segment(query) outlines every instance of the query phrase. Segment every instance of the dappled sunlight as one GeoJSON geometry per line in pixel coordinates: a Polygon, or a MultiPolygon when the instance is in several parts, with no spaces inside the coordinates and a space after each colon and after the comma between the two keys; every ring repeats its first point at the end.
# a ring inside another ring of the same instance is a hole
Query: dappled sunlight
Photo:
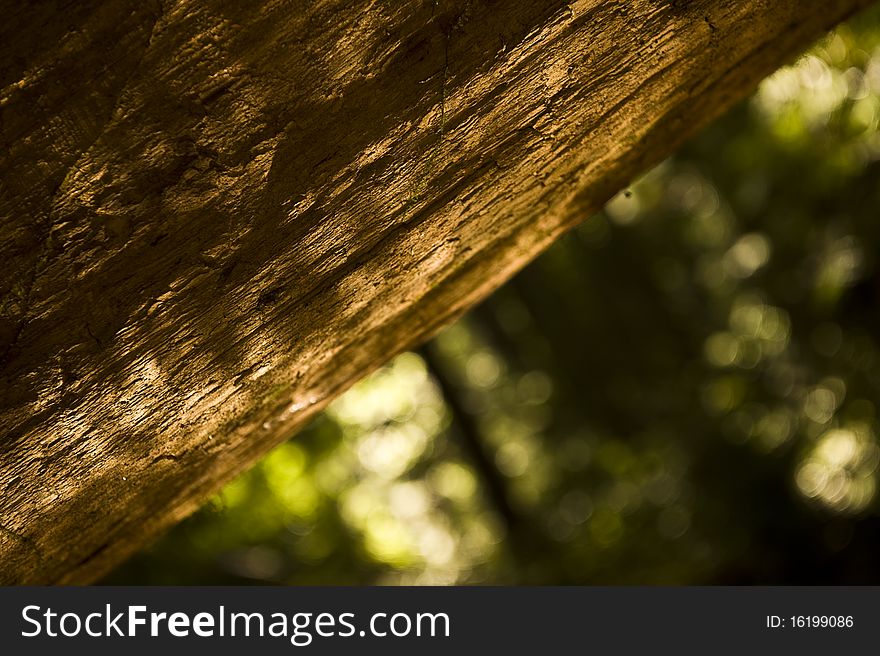
{"type": "Polygon", "coordinates": [[[862,34],[860,43],[853,31],[844,26],[836,30],[810,53],[800,58],[794,65],[782,68],[763,82],[753,101],[754,106],[779,140],[786,146],[801,149],[809,148],[811,140],[836,121],[844,122],[848,132],[847,139],[842,140],[833,159],[837,168],[850,170],[880,157],[880,137],[877,132],[880,115],[880,45],[875,34],[862,34]]]}
{"type": "MultiPolygon", "coordinates": [[[[765,80],[754,96],[705,134],[623,190],[485,303],[437,335],[427,348],[399,355],[333,402],[316,421],[234,482],[146,557],[178,564],[179,579],[281,583],[804,583],[820,571],[830,580],[852,582],[848,562],[876,562],[876,545],[861,522],[876,521],[879,454],[877,400],[880,396],[878,244],[877,209],[880,205],[880,13],[870,21],[841,27],[802,57],[765,80]]],[[[160,364],[147,362],[132,389],[163,382],[160,364]]],[[[275,365],[256,351],[247,355],[249,381],[275,365]]],[[[455,249],[437,244],[433,257],[445,268],[455,249]]],[[[318,400],[294,397],[291,414],[318,400]]],[[[371,157],[384,156],[393,146],[379,144],[371,157]]],[[[465,101],[452,96],[447,112],[465,101]]]]}
{"type": "Polygon", "coordinates": [[[416,425],[405,425],[401,426],[379,429],[360,439],[357,448],[360,463],[366,469],[384,478],[392,479],[398,477],[410,468],[413,463],[424,451],[428,441],[428,436],[422,428],[416,425]]]}
{"type": "Polygon", "coordinates": [[[798,469],[796,479],[798,487],[803,494],[837,511],[852,513],[863,511],[874,500],[877,484],[876,475],[880,454],[875,436],[867,426],[857,424],[830,430],[822,435],[798,469]]]}
{"type": "Polygon", "coordinates": [[[343,425],[365,428],[377,427],[389,421],[406,422],[420,412],[423,419],[430,421],[436,418],[436,414],[424,413],[425,409],[442,407],[437,392],[429,382],[424,365],[416,355],[404,354],[396,359],[392,364],[376,373],[369,380],[374,384],[360,384],[334,402],[326,411],[343,425]]]}

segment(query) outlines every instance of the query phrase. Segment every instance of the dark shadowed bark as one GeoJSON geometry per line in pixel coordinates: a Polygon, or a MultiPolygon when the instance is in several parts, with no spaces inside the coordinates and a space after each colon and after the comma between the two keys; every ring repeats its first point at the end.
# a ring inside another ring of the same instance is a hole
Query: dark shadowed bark
{"type": "Polygon", "coordinates": [[[0,36],[0,256],[0,583],[90,582],[196,506],[208,494],[293,432],[346,386],[400,350],[411,347],[493,290],[570,227],[600,207],[614,192],[744,95],[765,75],[868,0],[643,0],[423,1],[325,0],[272,2],[61,0],[34,4],[7,1],[0,36]]]}

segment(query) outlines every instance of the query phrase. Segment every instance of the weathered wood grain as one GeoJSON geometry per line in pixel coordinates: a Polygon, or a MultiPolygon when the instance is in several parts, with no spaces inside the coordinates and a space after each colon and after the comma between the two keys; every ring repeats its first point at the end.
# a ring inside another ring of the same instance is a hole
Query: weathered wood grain
{"type": "Polygon", "coordinates": [[[0,583],[67,583],[93,580],[173,522],[301,425],[348,385],[392,355],[418,342],[496,288],[573,224],[585,218],[627,182],[747,93],[765,75],[868,0],[641,0],[425,1],[331,0],[252,2],[87,0],[79,2],[6,3],[0,43],[0,365],[0,583]]]}

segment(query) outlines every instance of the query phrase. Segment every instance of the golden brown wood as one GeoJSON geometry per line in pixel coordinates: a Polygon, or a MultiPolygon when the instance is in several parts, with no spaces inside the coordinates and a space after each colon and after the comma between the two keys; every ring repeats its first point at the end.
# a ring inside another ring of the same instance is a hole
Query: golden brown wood
{"type": "Polygon", "coordinates": [[[291,433],[348,385],[395,353],[415,344],[482,298],[633,178],[753,88],[761,78],[868,0],[644,0],[420,1],[332,0],[253,2],[91,0],[72,3],[7,3],[0,47],[0,185],[0,364],[0,583],[64,583],[93,581],[291,433]]]}

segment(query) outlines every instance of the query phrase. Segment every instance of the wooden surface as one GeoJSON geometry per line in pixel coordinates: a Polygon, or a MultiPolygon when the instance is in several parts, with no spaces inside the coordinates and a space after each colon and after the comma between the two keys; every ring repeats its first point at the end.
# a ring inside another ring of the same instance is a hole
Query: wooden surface
{"type": "Polygon", "coordinates": [[[396,2],[349,0],[250,2],[85,0],[80,2],[6,3],[0,37],[0,372],[0,583],[70,583],[91,581],[198,506],[200,501],[285,438],[349,385],[394,354],[419,342],[496,288],[567,229],[587,217],[620,188],[752,89],[759,80],[868,0],[647,0],[396,2]]]}

